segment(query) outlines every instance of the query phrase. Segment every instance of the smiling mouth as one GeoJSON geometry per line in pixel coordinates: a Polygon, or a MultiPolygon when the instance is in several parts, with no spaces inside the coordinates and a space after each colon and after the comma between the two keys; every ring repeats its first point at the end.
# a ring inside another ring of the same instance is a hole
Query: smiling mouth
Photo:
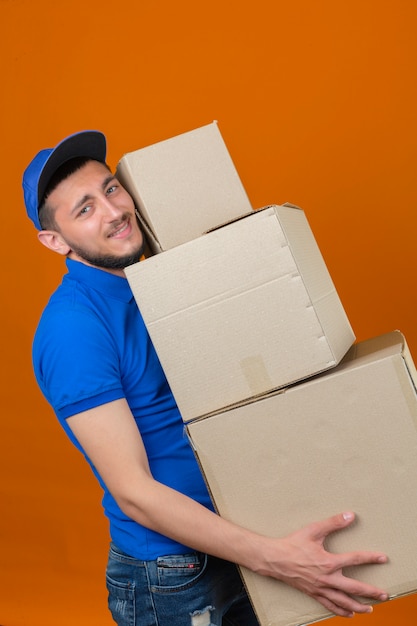
{"type": "Polygon", "coordinates": [[[126,218],[122,223],[121,225],[117,227],[117,229],[112,231],[108,236],[108,238],[112,238],[117,237],[117,236],[122,234],[130,225],[130,219],[126,218]]]}

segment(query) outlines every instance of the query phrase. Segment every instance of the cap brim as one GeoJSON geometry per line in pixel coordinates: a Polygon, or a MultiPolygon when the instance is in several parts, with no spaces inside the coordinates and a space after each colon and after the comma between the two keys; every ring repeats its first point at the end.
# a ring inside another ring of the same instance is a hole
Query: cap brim
{"type": "Polygon", "coordinates": [[[38,207],[42,201],[46,190],[50,180],[59,167],[72,158],[81,157],[87,157],[101,162],[105,162],[106,156],[106,140],[104,135],[97,131],[83,131],[68,137],[57,145],[45,163],[38,181],[38,207]]]}

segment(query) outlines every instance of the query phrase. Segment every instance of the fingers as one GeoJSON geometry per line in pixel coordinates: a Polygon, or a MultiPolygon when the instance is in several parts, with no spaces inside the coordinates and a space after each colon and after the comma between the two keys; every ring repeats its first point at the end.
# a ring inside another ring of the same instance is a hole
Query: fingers
{"type": "Polygon", "coordinates": [[[372,606],[365,604],[363,604],[335,589],[328,589],[325,595],[318,595],[314,598],[323,605],[327,609],[336,615],[343,617],[352,617],[356,614],[365,614],[373,612],[372,606]]]}
{"type": "Polygon", "coordinates": [[[337,616],[349,618],[354,616],[354,612],[343,608],[336,604],[335,604],[327,598],[318,596],[318,597],[314,598],[330,612],[337,616]]]}
{"type": "MultiPolygon", "coordinates": [[[[347,527],[352,524],[355,519],[355,514],[352,512],[345,512],[330,517],[324,520],[313,523],[306,527],[307,532],[311,532],[311,538],[322,543],[326,537],[331,533],[347,527]]],[[[354,565],[386,563],[388,559],[385,553],[373,551],[357,551],[340,555],[344,558],[341,563],[341,567],[346,567],[354,565]]]]}
{"type": "Polygon", "coordinates": [[[353,551],[355,552],[346,553],[338,555],[341,569],[342,568],[359,565],[370,564],[382,564],[388,561],[387,555],[381,552],[372,551],[353,551]]]}
{"type": "Polygon", "coordinates": [[[367,613],[371,613],[373,609],[367,602],[363,603],[360,598],[382,602],[388,600],[388,595],[383,591],[370,585],[358,581],[354,579],[346,578],[340,571],[327,578],[327,582],[321,581],[313,593],[309,594],[313,597],[325,607],[337,615],[344,617],[349,617],[356,613],[360,614],[367,613]]]}
{"type": "Polygon", "coordinates": [[[355,515],[353,512],[347,511],[313,523],[306,527],[312,534],[314,539],[322,540],[331,533],[349,526],[355,520],[355,515]]]}
{"type": "MultiPolygon", "coordinates": [[[[323,545],[324,539],[331,533],[347,527],[352,524],[355,519],[355,514],[352,512],[344,512],[311,524],[304,529],[313,541],[317,541],[323,545]]],[[[336,569],[352,566],[367,564],[380,564],[388,562],[387,555],[381,552],[373,551],[354,551],[337,556],[341,559],[336,569]]]]}
{"type": "Polygon", "coordinates": [[[338,616],[349,617],[356,613],[368,613],[372,612],[372,607],[360,600],[362,598],[368,600],[374,600],[378,602],[385,602],[388,598],[388,594],[382,590],[363,582],[344,576],[341,570],[333,574],[319,579],[316,584],[316,588],[311,595],[326,608],[329,609],[338,616]]]}
{"type": "MultiPolygon", "coordinates": [[[[334,568],[333,573],[322,579],[322,583],[326,585],[331,589],[342,592],[351,598],[353,596],[374,600],[382,602],[388,600],[388,595],[384,590],[369,584],[347,576],[343,575],[343,569],[352,566],[367,564],[382,564],[387,562],[387,555],[376,552],[368,552],[356,551],[354,552],[336,555],[331,555],[334,559],[334,568]]],[[[349,607],[356,612],[358,612],[358,607],[349,607]]]]}
{"type": "Polygon", "coordinates": [[[341,554],[329,553],[324,547],[324,541],[329,534],[347,527],[354,521],[355,515],[351,512],[345,512],[311,524],[289,536],[290,556],[287,561],[294,566],[281,578],[314,598],[335,615],[349,617],[356,613],[367,613],[372,612],[372,608],[366,603],[360,602],[362,597],[366,602],[373,601],[382,602],[388,599],[388,594],[384,591],[366,583],[347,577],[343,574],[344,568],[366,564],[379,564],[386,563],[388,559],[384,553],[373,551],[354,551],[341,554]],[[297,567],[301,563],[302,567],[297,567]]]}
{"type": "Polygon", "coordinates": [[[345,576],[340,572],[334,576],[334,580],[337,580],[337,589],[350,596],[353,596],[370,599],[382,602],[386,601],[388,598],[388,594],[383,590],[366,583],[345,576]]]}

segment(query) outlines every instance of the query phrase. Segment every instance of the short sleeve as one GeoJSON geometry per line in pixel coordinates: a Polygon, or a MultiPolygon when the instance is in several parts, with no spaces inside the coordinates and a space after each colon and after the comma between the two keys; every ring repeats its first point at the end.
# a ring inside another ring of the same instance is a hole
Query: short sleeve
{"type": "Polygon", "coordinates": [[[61,420],[80,412],[120,398],[124,396],[120,372],[120,358],[115,340],[105,322],[95,311],[79,305],[66,307],[50,306],[42,317],[36,333],[33,345],[33,360],[35,375],[42,392],[61,420]]]}

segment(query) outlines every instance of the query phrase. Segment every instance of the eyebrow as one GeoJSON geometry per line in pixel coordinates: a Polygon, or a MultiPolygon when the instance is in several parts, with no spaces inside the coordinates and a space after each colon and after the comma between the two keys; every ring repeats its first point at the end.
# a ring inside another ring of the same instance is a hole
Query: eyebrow
{"type": "MultiPolygon", "coordinates": [[[[72,214],[88,201],[93,198],[93,196],[88,194],[86,194],[78,201],[76,203],[71,210],[71,214],[72,214]]],[[[115,175],[110,173],[103,181],[101,186],[103,191],[105,190],[109,183],[116,179],[115,175]]]]}

